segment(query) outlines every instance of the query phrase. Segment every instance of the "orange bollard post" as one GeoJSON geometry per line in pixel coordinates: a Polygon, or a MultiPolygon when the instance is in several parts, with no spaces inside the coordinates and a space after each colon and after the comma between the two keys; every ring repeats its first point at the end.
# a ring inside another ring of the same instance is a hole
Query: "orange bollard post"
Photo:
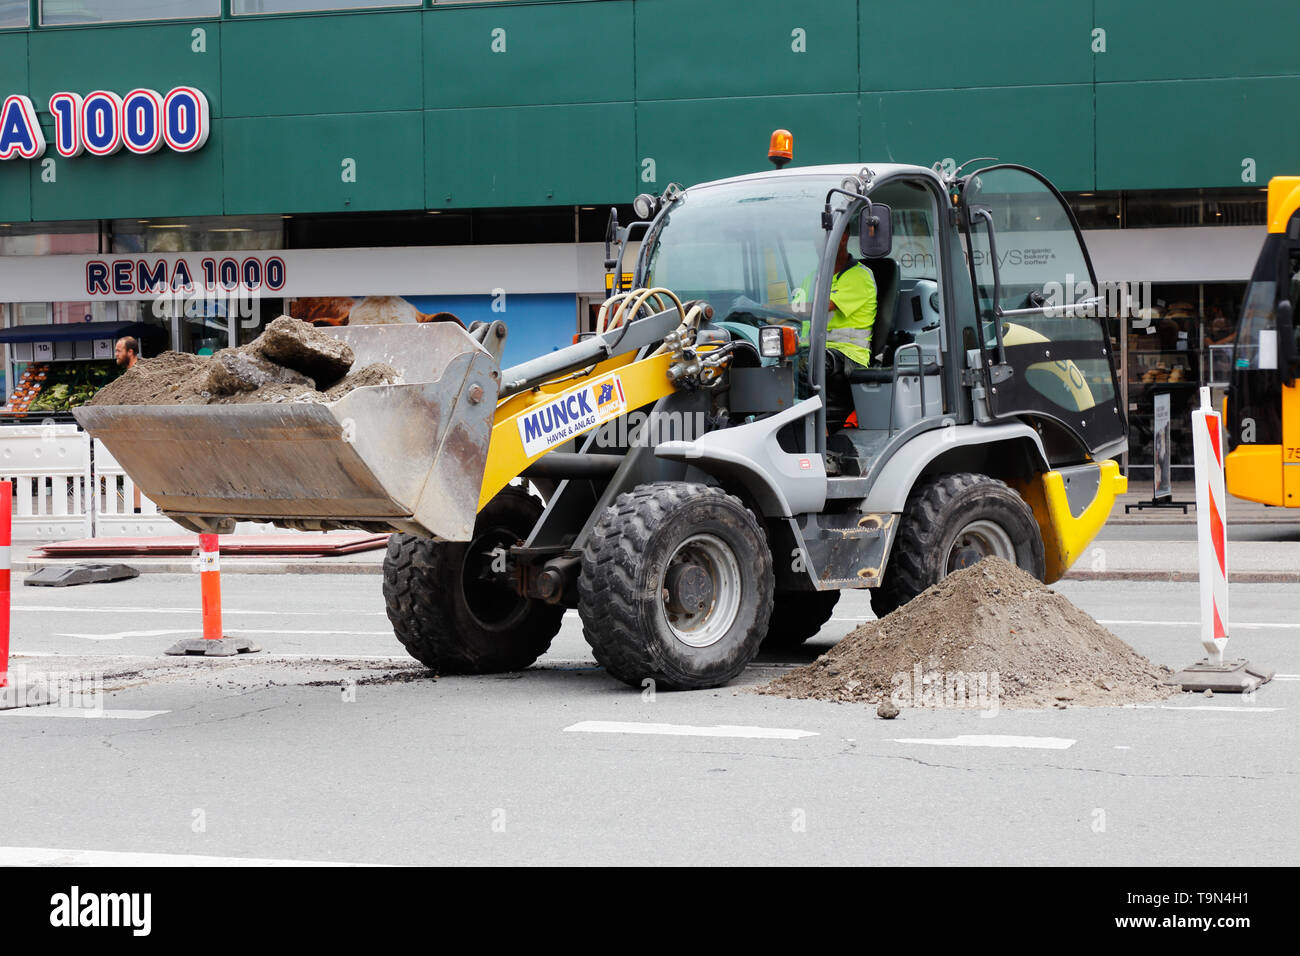
{"type": "Polygon", "coordinates": [[[202,638],[184,639],[166,650],[167,655],[234,656],[241,653],[258,652],[258,648],[247,639],[226,637],[223,630],[221,599],[219,540],[218,534],[199,534],[199,546],[195,567],[200,575],[200,582],[202,617],[202,638]]]}
{"type": "Polygon", "coordinates": [[[203,640],[221,640],[224,636],[222,627],[219,555],[219,537],[214,534],[202,534],[200,538],[198,565],[200,573],[203,631],[203,640]]]}

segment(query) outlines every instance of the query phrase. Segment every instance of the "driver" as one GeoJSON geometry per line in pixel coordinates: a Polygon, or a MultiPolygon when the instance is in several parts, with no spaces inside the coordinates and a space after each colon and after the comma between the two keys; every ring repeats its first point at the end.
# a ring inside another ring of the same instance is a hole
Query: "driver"
{"type": "Polygon", "coordinates": [[[829,310],[832,314],[827,325],[827,349],[839,354],[847,363],[837,370],[845,374],[854,366],[868,367],[872,362],[871,345],[872,333],[877,311],[877,292],[874,274],[866,265],[853,259],[848,252],[849,231],[845,230],[840,239],[830,292],[829,310]]]}
{"type": "MultiPolygon", "coordinates": [[[[853,259],[848,252],[849,232],[847,228],[840,238],[830,291],[829,310],[831,316],[827,323],[826,376],[828,391],[832,393],[847,393],[848,375],[855,367],[869,367],[872,360],[871,346],[872,332],[877,312],[877,290],[874,275],[866,265],[853,259]]],[[[808,276],[800,290],[806,303],[811,303],[813,276],[808,276]]],[[[801,327],[801,343],[807,345],[810,322],[804,321],[801,327]]]]}

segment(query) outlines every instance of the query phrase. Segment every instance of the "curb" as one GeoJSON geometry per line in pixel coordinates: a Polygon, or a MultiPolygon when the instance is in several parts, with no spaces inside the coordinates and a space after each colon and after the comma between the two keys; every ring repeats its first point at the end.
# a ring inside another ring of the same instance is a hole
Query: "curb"
{"type": "MultiPolygon", "coordinates": [[[[381,575],[383,568],[382,562],[330,561],[323,559],[312,561],[271,561],[222,557],[221,569],[224,574],[368,574],[381,575]]],[[[192,559],[139,558],[134,556],[121,556],[113,562],[127,564],[142,574],[196,574],[192,559]]],[[[30,573],[45,567],[68,567],[83,563],[94,563],[95,559],[67,560],[28,559],[13,561],[12,570],[16,573],[30,573]]]]}
{"type": "MultiPolygon", "coordinates": [[[[1190,515],[1187,519],[1180,517],[1175,519],[1154,517],[1146,518],[1111,518],[1105,523],[1105,528],[1132,526],[1177,526],[1184,525],[1195,527],[1197,522],[1190,515]]],[[[1300,525],[1300,521],[1293,517],[1288,519],[1274,520],[1266,518],[1229,518],[1228,523],[1229,527],[1248,525],[1252,526],[1267,525],[1300,525]]]]}
{"type": "MultiPolygon", "coordinates": [[[[1068,581],[1131,581],[1161,583],[1194,583],[1199,581],[1199,572],[1186,570],[1121,569],[1112,571],[1070,571],[1061,579],[1068,581]]],[[[1300,583],[1300,571],[1241,571],[1229,573],[1229,584],[1265,583],[1286,584],[1300,583]]]]}

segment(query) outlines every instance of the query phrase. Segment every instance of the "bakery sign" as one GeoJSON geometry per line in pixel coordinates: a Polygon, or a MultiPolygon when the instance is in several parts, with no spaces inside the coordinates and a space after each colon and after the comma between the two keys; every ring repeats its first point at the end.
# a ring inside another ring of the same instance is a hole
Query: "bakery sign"
{"type": "MultiPolygon", "coordinates": [[[[60,156],[71,158],[86,153],[95,156],[110,156],[124,148],[135,154],[150,154],[165,146],[175,152],[188,153],[200,149],[207,141],[211,126],[209,105],[204,93],[194,88],[181,85],[164,95],[151,89],[138,88],[122,96],[114,92],[99,90],[83,95],[71,92],[55,92],[49,99],[49,111],[54,121],[55,148],[60,156]]],[[[5,98],[0,114],[0,160],[40,158],[46,151],[47,143],[31,98],[13,93],[5,98]]]]}

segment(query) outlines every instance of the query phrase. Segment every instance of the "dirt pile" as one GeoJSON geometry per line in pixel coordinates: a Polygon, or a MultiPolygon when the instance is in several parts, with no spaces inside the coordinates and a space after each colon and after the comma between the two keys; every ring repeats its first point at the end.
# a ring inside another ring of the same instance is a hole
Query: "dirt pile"
{"type": "Polygon", "coordinates": [[[980,708],[1123,704],[1166,699],[1175,690],[1163,684],[1171,672],[1155,665],[1067,600],[1016,566],[999,558],[985,558],[974,566],[955,573],[884,618],[864,624],[815,661],[757,689],[764,694],[845,702],[892,702],[898,706],[965,707],[980,708]]]}
{"type": "Polygon", "coordinates": [[[258,338],[248,345],[220,350],[210,358],[168,351],[154,358],[144,359],[97,393],[91,405],[240,404],[290,402],[333,402],[357,387],[401,383],[400,375],[389,365],[377,363],[352,371],[354,356],[350,346],[300,320],[282,316],[272,321],[258,338]]]}

